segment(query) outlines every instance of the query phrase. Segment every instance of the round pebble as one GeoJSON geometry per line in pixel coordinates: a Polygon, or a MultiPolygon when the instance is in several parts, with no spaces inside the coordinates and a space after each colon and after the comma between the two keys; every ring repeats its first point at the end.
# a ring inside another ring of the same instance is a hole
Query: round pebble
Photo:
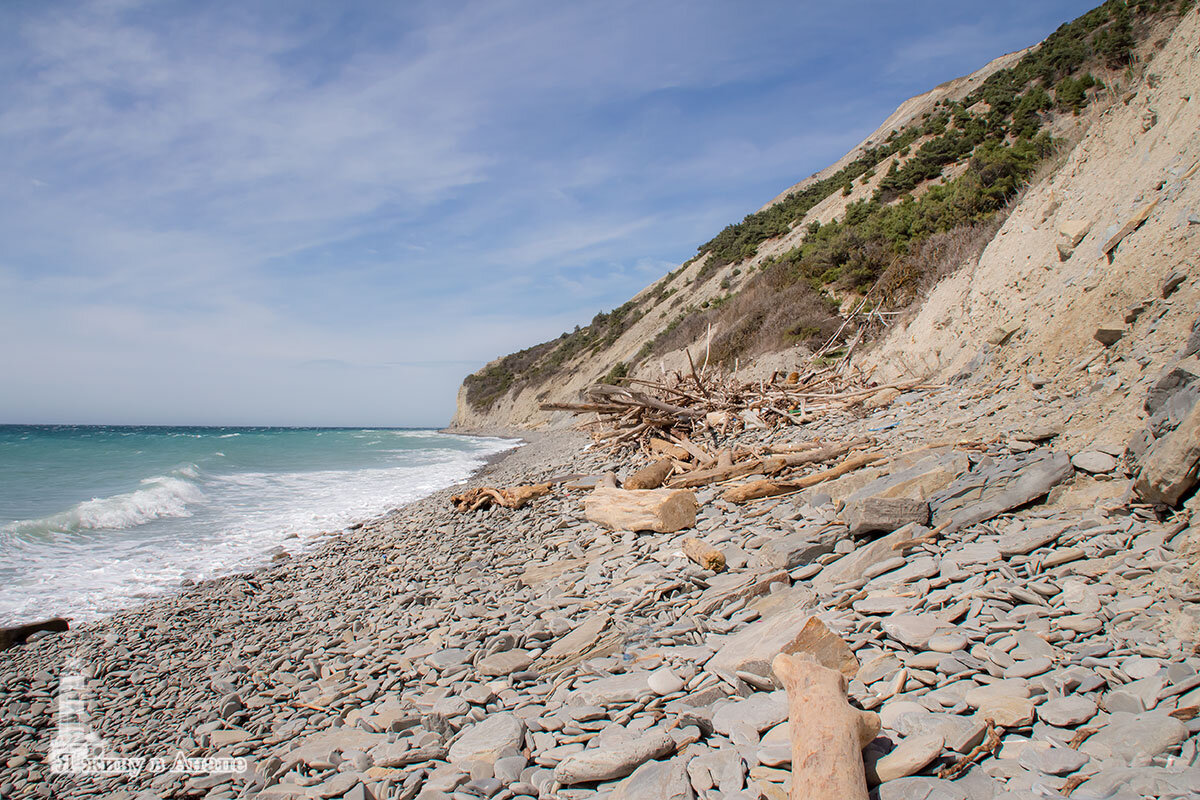
{"type": "Polygon", "coordinates": [[[928,644],[928,649],[940,653],[951,653],[965,649],[969,641],[966,635],[959,633],[939,633],[930,637],[928,644]]]}
{"type": "Polygon", "coordinates": [[[648,679],[649,688],[660,696],[666,695],[681,691],[686,683],[669,668],[661,668],[652,672],[648,679]]]}

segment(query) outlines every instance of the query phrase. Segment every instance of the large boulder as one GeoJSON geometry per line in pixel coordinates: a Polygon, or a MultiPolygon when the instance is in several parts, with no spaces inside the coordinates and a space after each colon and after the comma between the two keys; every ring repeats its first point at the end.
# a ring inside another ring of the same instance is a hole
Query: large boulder
{"type": "Polygon", "coordinates": [[[1188,415],[1177,428],[1157,441],[1141,460],[1141,469],[1134,487],[1139,496],[1150,502],[1174,506],[1200,481],[1200,403],[1195,403],[1188,415]]]}
{"type": "Polygon", "coordinates": [[[1030,454],[998,460],[985,459],[969,473],[959,478],[928,500],[933,511],[932,522],[951,531],[987,520],[1014,508],[1027,504],[1045,495],[1057,484],[1073,474],[1074,469],[1067,454],[1059,452],[1036,451],[1030,454]]]}
{"type": "Polygon", "coordinates": [[[1139,469],[1133,490],[1147,502],[1175,505],[1198,483],[1200,467],[1200,359],[1187,356],[1165,369],[1148,392],[1144,405],[1149,417],[1145,425],[1129,442],[1126,453],[1127,460],[1139,469]]]}

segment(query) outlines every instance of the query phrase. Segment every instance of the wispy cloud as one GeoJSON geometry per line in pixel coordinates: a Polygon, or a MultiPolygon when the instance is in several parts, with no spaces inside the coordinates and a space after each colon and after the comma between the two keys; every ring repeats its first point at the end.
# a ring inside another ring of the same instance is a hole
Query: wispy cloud
{"type": "Polygon", "coordinates": [[[475,364],[557,334],[624,300],[693,252],[697,243],[844,152],[888,113],[900,94],[927,88],[931,70],[946,79],[1016,36],[1047,32],[1069,15],[1052,7],[979,24],[948,0],[912,11],[879,1],[869,13],[833,6],[691,2],[583,4],[532,0],[296,5],[291,2],[178,4],[110,0],[0,6],[0,336],[11,345],[0,352],[0,421],[41,417],[181,421],[324,421],[403,424],[446,421],[459,379],[475,364]],[[345,381],[362,391],[334,390],[345,381]]]}

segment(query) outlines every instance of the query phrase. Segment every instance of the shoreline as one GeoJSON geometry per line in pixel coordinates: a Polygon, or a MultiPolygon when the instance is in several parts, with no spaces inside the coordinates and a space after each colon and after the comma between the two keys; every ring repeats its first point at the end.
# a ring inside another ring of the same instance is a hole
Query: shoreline
{"type": "MultiPolygon", "coordinates": [[[[80,630],[98,625],[113,616],[152,603],[169,599],[189,590],[240,575],[254,574],[277,563],[272,558],[281,552],[286,552],[289,559],[313,554],[327,541],[381,521],[407,506],[422,501],[431,495],[426,495],[376,513],[362,519],[354,519],[340,529],[314,532],[299,536],[304,543],[300,552],[280,551],[278,545],[262,550],[263,562],[246,567],[236,567],[228,571],[199,580],[185,579],[168,590],[146,596],[139,602],[102,613],[98,616],[75,623],[69,612],[50,617],[43,616],[3,621],[0,629],[19,629],[57,620],[66,620],[70,625],[70,630],[80,630]]],[[[467,475],[449,486],[436,490],[432,494],[468,484],[480,477],[489,473],[499,464],[529,443],[527,439],[518,437],[510,430],[504,433],[451,431],[447,429],[428,429],[445,435],[514,440],[516,444],[511,447],[482,457],[483,463],[471,469],[467,475]]]]}

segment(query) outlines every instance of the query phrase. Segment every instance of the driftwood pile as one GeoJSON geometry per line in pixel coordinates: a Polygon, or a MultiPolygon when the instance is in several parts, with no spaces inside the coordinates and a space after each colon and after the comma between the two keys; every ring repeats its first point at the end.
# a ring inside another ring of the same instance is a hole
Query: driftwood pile
{"type": "Polygon", "coordinates": [[[622,385],[597,384],[584,391],[580,403],[541,403],[541,410],[597,414],[589,424],[597,441],[615,448],[645,446],[653,437],[675,442],[718,434],[723,437],[750,427],[764,429],[809,423],[832,411],[861,406],[875,408],[891,403],[901,392],[923,387],[914,384],[869,386],[865,375],[832,368],[812,370],[802,376],[799,372],[773,374],[769,380],[750,382],[692,371],[689,375],[674,373],[657,382],[633,378],[622,379],[622,385]]]}

